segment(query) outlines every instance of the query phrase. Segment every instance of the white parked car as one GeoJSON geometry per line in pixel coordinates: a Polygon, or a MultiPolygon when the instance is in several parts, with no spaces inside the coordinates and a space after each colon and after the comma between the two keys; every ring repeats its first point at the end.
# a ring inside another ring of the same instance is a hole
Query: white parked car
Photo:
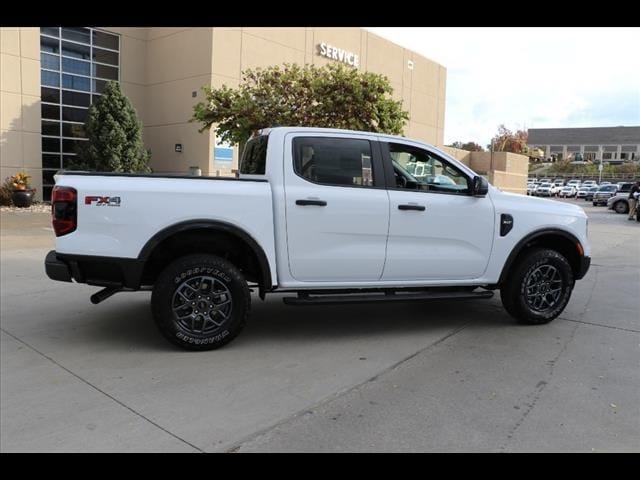
{"type": "Polygon", "coordinates": [[[538,196],[549,196],[547,197],[555,196],[557,192],[557,187],[552,183],[547,183],[541,183],[535,191],[535,195],[538,196]]]}
{"type": "Polygon", "coordinates": [[[591,188],[597,188],[596,186],[590,185],[583,185],[577,190],[576,197],[577,198],[585,198],[589,192],[591,188]]]}
{"type": "Polygon", "coordinates": [[[581,186],[584,187],[597,187],[598,185],[596,181],[594,180],[587,180],[583,182],[582,182],[581,186]]]}
{"type": "Polygon", "coordinates": [[[568,181],[566,185],[567,186],[572,186],[576,188],[576,189],[580,187],[581,185],[581,181],[577,179],[573,179],[569,181],[568,181]]]}
{"type": "Polygon", "coordinates": [[[558,193],[559,198],[560,197],[567,198],[573,197],[576,195],[576,191],[577,191],[575,187],[570,185],[565,186],[561,188],[561,189],[558,193]]]}
{"type": "Polygon", "coordinates": [[[164,337],[180,347],[197,351],[224,346],[239,334],[249,317],[253,289],[261,300],[271,293],[285,293],[285,303],[293,305],[346,304],[368,302],[487,299],[498,289],[505,309],[518,320],[530,324],[546,324],[561,314],[569,301],[575,281],[584,277],[591,263],[586,214],[579,206],[503,192],[447,153],[424,142],[374,133],[316,128],[281,127],[263,130],[246,144],[240,163],[238,179],[149,174],[58,172],[52,194],[53,228],[56,236],[55,247],[45,258],[46,275],[55,280],[105,287],[90,298],[95,304],[120,291],[152,290],[151,305],[154,321],[164,337]],[[426,176],[423,182],[408,172],[417,165],[426,176]]]}

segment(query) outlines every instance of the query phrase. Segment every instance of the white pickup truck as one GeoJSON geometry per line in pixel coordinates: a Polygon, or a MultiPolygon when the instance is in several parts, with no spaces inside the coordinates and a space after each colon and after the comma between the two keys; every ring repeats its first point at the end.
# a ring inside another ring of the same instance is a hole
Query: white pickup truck
{"type": "Polygon", "coordinates": [[[239,334],[249,315],[252,289],[256,289],[261,299],[271,292],[292,293],[283,300],[289,305],[313,305],[361,302],[490,298],[499,288],[503,305],[510,314],[524,323],[545,324],[558,316],[567,305],[575,282],[586,274],[590,264],[586,214],[579,206],[502,192],[460,162],[431,145],[401,137],[333,129],[280,127],[264,130],[247,143],[240,163],[238,178],[229,178],[78,172],[58,172],[52,195],[52,219],[57,248],[45,257],[46,274],[54,280],[79,282],[104,287],[90,298],[95,304],[120,291],[152,290],[151,307],[157,327],[167,339],[183,348],[201,350],[221,347],[239,334]]]}

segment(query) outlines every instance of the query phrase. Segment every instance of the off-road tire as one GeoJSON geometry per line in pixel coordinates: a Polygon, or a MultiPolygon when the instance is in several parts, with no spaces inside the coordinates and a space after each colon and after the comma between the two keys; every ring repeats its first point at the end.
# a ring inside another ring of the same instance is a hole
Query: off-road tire
{"type": "Polygon", "coordinates": [[[500,295],[505,310],[520,322],[526,324],[544,324],[550,322],[561,314],[569,301],[575,281],[571,267],[566,258],[555,250],[540,248],[533,248],[520,256],[500,288],[500,295]],[[544,271],[552,273],[557,280],[545,281],[544,271]],[[556,289],[559,288],[559,296],[554,300],[554,292],[546,294],[538,293],[556,289]],[[533,306],[539,299],[541,304],[538,308],[533,306]],[[535,281],[538,276],[540,278],[539,287],[535,281]],[[542,302],[547,303],[547,308],[543,308],[542,302]]]}
{"type": "Polygon", "coordinates": [[[171,343],[188,350],[211,350],[224,346],[236,337],[244,327],[250,312],[250,291],[242,273],[230,262],[214,255],[204,254],[193,254],[176,259],[163,270],[156,280],[151,297],[151,307],[154,320],[161,334],[171,343]],[[198,332],[198,325],[202,330],[198,332]]]}

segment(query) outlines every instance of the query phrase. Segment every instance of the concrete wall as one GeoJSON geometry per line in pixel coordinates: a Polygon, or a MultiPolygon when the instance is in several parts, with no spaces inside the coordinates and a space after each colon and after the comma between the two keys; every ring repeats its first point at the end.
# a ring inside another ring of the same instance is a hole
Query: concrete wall
{"type": "Polygon", "coordinates": [[[124,28],[108,27],[104,29],[121,35],[121,81],[124,93],[130,98],[144,126],[143,137],[146,147],[152,151],[151,164],[154,170],[160,172],[186,173],[191,165],[199,167],[205,175],[212,172],[212,135],[208,132],[199,134],[198,125],[190,122],[194,105],[202,100],[201,86],[212,84],[212,58],[213,28],[124,28]],[[175,152],[175,144],[182,144],[182,152],[175,152]]]}
{"type": "Polygon", "coordinates": [[[526,183],[528,175],[528,168],[529,160],[527,156],[506,152],[471,152],[464,150],[451,147],[441,146],[440,148],[475,171],[478,174],[486,176],[489,182],[493,185],[505,191],[522,194],[526,194],[526,183]]]}
{"type": "Polygon", "coordinates": [[[0,29],[0,181],[23,170],[32,176],[31,183],[37,190],[37,198],[42,199],[41,157],[40,52],[39,28],[4,28],[0,29]]]}
{"type": "Polygon", "coordinates": [[[470,167],[475,171],[481,174],[486,175],[490,183],[503,190],[514,193],[526,194],[526,183],[528,175],[528,168],[529,160],[527,156],[506,152],[472,152],[470,167]]]}

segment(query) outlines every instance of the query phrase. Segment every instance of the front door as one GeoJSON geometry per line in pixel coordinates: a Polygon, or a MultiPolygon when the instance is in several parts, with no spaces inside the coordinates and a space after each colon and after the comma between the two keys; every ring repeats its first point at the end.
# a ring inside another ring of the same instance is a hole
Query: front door
{"type": "Polygon", "coordinates": [[[390,186],[390,222],[386,261],[382,279],[387,281],[418,280],[461,280],[481,277],[488,264],[494,236],[494,207],[489,197],[475,197],[470,195],[471,176],[435,153],[415,146],[399,143],[384,143],[383,148],[383,157],[388,172],[392,164],[396,184],[390,186]]]}
{"type": "Polygon", "coordinates": [[[288,257],[291,276],[296,280],[313,282],[332,281],[378,281],[382,275],[389,222],[389,200],[384,184],[384,178],[378,144],[372,136],[356,135],[289,134],[285,141],[284,169],[288,257]]]}

